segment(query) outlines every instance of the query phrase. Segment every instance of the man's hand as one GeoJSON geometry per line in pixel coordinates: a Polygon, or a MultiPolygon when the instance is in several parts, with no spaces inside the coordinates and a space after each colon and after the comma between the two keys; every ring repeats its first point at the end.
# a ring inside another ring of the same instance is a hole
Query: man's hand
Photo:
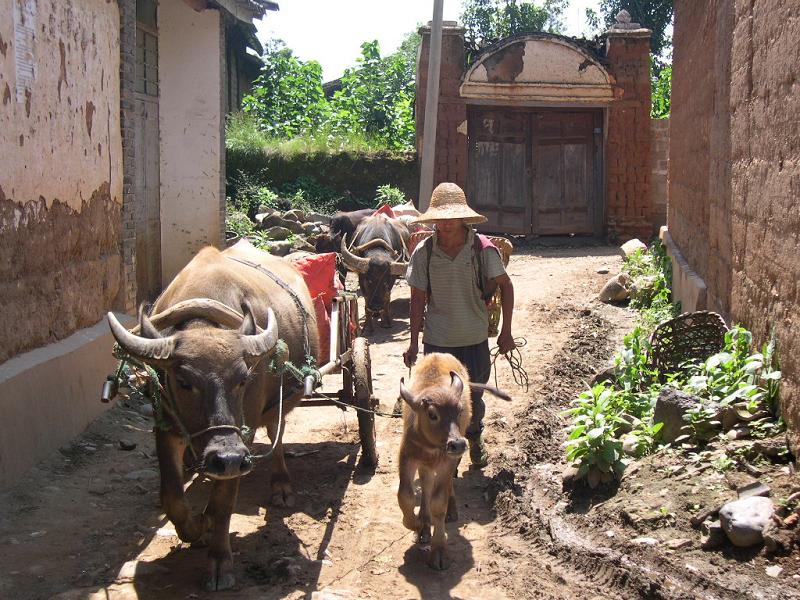
{"type": "Polygon", "coordinates": [[[414,364],[415,364],[418,352],[418,346],[410,343],[408,349],[403,353],[403,357],[405,365],[410,368],[414,364]]]}
{"type": "Polygon", "coordinates": [[[500,354],[505,354],[513,350],[516,346],[514,341],[513,336],[510,332],[501,332],[497,338],[497,343],[499,350],[500,354]]]}

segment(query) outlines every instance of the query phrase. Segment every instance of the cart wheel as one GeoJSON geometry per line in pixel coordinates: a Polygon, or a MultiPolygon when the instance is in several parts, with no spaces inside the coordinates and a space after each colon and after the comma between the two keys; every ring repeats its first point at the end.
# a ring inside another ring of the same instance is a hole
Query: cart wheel
{"type": "MultiPolygon", "coordinates": [[[[353,367],[354,404],[360,408],[375,410],[377,403],[373,400],[372,389],[371,365],[368,342],[366,338],[358,337],[354,340],[352,349],[353,367]]],[[[357,410],[359,425],[359,432],[362,449],[362,456],[361,461],[364,466],[373,467],[378,465],[378,456],[376,447],[375,414],[357,410]]]]}

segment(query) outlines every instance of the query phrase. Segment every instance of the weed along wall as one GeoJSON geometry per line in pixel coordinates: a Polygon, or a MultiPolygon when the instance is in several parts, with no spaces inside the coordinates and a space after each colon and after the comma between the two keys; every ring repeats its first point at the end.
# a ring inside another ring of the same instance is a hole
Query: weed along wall
{"type": "Polygon", "coordinates": [[[230,186],[240,171],[257,182],[273,184],[277,187],[294,182],[301,177],[312,177],[320,184],[330,188],[343,196],[368,202],[374,198],[377,187],[386,184],[399,188],[409,198],[417,199],[419,188],[419,171],[416,153],[380,153],[366,154],[347,152],[335,154],[321,153],[289,155],[271,155],[259,150],[248,151],[228,149],[226,162],[227,178],[230,186]]]}
{"type": "Polygon", "coordinates": [[[75,436],[102,408],[97,399],[97,385],[113,365],[104,313],[120,304],[122,265],[120,252],[122,191],[119,75],[120,71],[120,12],[117,3],[104,0],[40,0],[36,2],[0,2],[0,150],[3,165],[0,171],[0,413],[0,487],[8,484],[34,461],[75,436]]]}
{"type": "Polygon", "coordinates": [[[668,229],[662,233],[669,246],[679,280],[687,270],[693,271],[681,298],[685,309],[706,308],[721,312],[729,321],[745,323],[760,344],[774,331],[778,339],[783,377],[781,394],[783,414],[790,429],[790,440],[796,455],[800,447],[800,292],[800,278],[798,184],[800,180],[800,100],[794,83],[800,78],[800,63],[796,42],[800,34],[795,5],[777,0],[761,0],[735,4],[722,0],[705,3],[681,0],[675,2],[674,58],[670,142],[668,229]]]}

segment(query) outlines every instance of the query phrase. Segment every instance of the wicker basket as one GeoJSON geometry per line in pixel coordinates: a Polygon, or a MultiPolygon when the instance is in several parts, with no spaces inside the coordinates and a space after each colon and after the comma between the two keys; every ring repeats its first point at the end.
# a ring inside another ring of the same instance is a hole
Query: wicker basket
{"type": "Polygon", "coordinates": [[[725,336],[728,328],[720,315],[709,311],[696,311],[682,314],[672,319],[663,322],[656,327],[650,337],[651,350],[649,356],[650,367],[658,369],[660,378],[664,378],[665,374],[676,371],[682,363],[692,360],[704,360],[723,349],[725,336]]]}

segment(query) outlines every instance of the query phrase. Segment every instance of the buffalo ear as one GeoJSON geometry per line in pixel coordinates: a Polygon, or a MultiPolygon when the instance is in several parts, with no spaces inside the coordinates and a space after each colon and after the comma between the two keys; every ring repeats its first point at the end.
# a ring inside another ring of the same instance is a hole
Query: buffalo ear
{"type": "Polygon", "coordinates": [[[416,409],[420,406],[420,402],[409,389],[405,387],[404,382],[404,378],[401,378],[400,385],[400,395],[403,399],[412,409],[416,409]]]}
{"type": "Polygon", "coordinates": [[[243,335],[256,335],[257,329],[256,320],[253,313],[252,308],[249,302],[245,301],[242,305],[242,310],[244,317],[238,332],[243,335]]]}
{"type": "Polygon", "coordinates": [[[147,316],[150,306],[144,302],[140,306],[138,315],[139,319],[140,331],[141,337],[152,339],[158,339],[162,337],[160,333],[152,323],[147,316]]]}

